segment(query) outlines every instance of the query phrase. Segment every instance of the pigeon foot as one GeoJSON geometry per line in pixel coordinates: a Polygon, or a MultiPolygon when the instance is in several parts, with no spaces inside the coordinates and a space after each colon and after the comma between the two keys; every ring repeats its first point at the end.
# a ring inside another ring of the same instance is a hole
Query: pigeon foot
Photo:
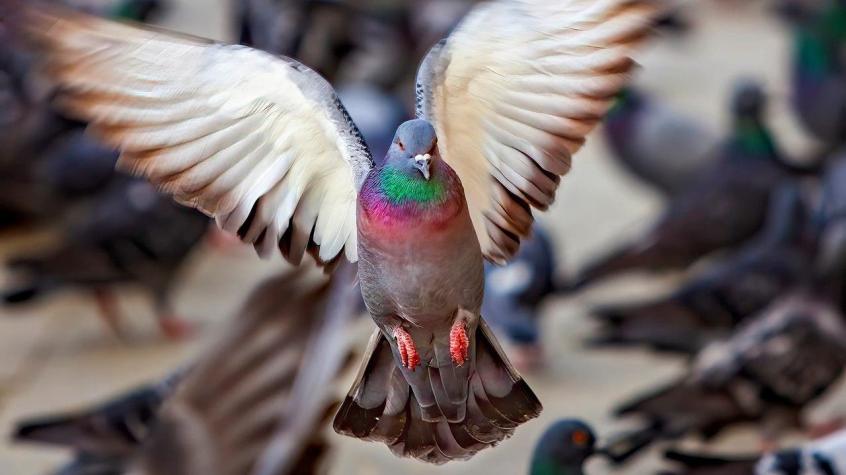
{"type": "Polygon", "coordinates": [[[420,362],[420,358],[411,336],[405,329],[398,325],[394,330],[394,336],[397,342],[398,348],[403,366],[413,371],[420,362]]]}
{"type": "Polygon", "coordinates": [[[461,319],[458,319],[452,326],[450,333],[450,353],[453,361],[457,366],[461,366],[466,362],[469,357],[469,339],[467,335],[465,322],[461,319]]]}
{"type": "Polygon", "coordinates": [[[178,342],[187,340],[196,333],[194,325],[178,317],[172,316],[163,316],[159,318],[158,323],[160,330],[165,337],[169,340],[178,342]]]}

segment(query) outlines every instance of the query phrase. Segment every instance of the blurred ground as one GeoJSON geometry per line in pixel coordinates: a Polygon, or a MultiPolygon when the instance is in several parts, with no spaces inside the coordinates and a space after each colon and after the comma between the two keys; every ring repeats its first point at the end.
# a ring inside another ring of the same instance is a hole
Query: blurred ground
{"type": "MultiPolygon", "coordinates": [[[[118,391],[162,376],[196,350],[237,307],[255,282],[282,266],[279,260],[260,262],[248,251],[225,256],[204,252],[196,256],[176,299],[181,313],[204,326],[203,337],[185,347],[159,341],[147,300],[128,291],[120,301],[134,332],[131,343],[119,343],[105,333],[97,318],[93,302],[83,295],[56,296],[49,303],[0,318],[0,434],[8,433],[13,421],[25,415],[61,409],[96,401],[118,391]]],[[[468,462],[435,468],[414,461],[395,459],[383,446],[332,437],[338,447],[331,474],[431,473],[525,473],[533,443],[548,423],[560,417],[577,416],[592,422],[601,437],[622,426],[611,423],[607,413],[613,404],[676,374],[684,362],[636,351],[586,351],[579,343],[591,330],[584,309],[592,301],[629,298],[663,290],[672,276],[655,281],[635,278],[617,282],[576,298],[551,300],[546,308],[545,339],[551,362],[543,372],[525,376],[546,406],[542,417],[520,429],[514,438],[468,462]]],[[[644,68],[637,81],[672,105],[698,116],[716,128],[722,128],[727,92],[733,79],[742,74],[763,78],[775,96],[772,116],[783,143],[795,153],[809,146],[789,116],[786,104],[786,59],[789,48],[788,35],[759,2],[722,2],[702,2],[691,7],[697,30],[690,39],[663,38],[640,58],[644,68]]],[[[558,246],[563,272],[572,272],[593,253],[638,231],[662,208],[659,199],[617,170],[606,157],[602,142],[594,137],[575,161],[573,172],[564,180],[556,206],[540,220],[548,226],[558,246]]],[[[219,39],[228,38],[226,0],[175,0],[163,25],[219,39]]],[[[67,456],[61,452],[27,447],[12,447],[0,440],[0,474],[31,475],[44,473],[67,456]]],[[[756,449],[754,433],[739,431],[717,440],[718,448],[735,451],[756,449]]],[[[614,473],[644,474],[658,465],[653,455],[614,473]]],[[[34,242],[31,238],[2,237],[0,254],[34,242]]],[[[846,412],[842,398],[830,397],[816,413],[846,412]]],[[[592,473],[613,473],[599,461],[590,467],[592,473]]]]}

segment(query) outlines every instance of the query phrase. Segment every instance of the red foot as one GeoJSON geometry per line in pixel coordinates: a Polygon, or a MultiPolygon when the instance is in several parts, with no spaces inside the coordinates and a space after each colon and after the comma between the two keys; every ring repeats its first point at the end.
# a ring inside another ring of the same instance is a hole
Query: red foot
{"type": "Polygon", "coordinates": [[[806,429],[808,437],[813,440],[822,438],[840,430],[846,425],[846,420],[838,417],[825,422],[812,425],[806,429]]]}
{"type": "Polygon", "coordinates": [[[450,333],[450,353],[453,361],[457,366],[461,366],[466,362],[469,357],[469,339],[467,335],[465,324],[463,321],[458,321],[453,324],[450,333]]]}
{"type": "Polygon", "coordinates": [[[403,366],[413,371],[420,362],[420,358],[410,334],[404,329],[404,328],[397,326],[394,331],[394,336],[396,339],[403,366]]]}
{"type": "Polygon", "coordinates": [[[166,338],[173,341],[183,341],[189,338],[195,334],[195,327],[190,323],[177,317],[163,317],[159,319],[159,328],[166,338]]]}

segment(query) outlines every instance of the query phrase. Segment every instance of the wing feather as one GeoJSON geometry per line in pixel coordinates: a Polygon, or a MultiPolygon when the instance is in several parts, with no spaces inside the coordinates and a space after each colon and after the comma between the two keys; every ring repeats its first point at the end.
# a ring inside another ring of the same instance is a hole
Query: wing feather
{"type": "Polygon", "coordinates": [[[373,163],[364,142],[330,85],[314,72],[290,58],[279,58],[246,47],[220,44],[163,31],[120,24],[51,7],[20,5],[22,29],[43,54],[47,69],[59,85],[60,105],[91,124],[91,130],[108,145],[122,150],[118,166],[131,173],[144,176],[181,203],[197,208],[214,217],[224,229],[241,234],[243,240],[254,245],[262,256],[269,256],[283,248],[285,257],[298,263],[307,249],[324,262],[331,262],[345,250],[346,257],[355,261],[355,204],[358,190],[373,163]],[[292,246],[279,242],[287,238],[292,246]]]}
{"type": "Polygon", "coordinates": [[[436,44],[420,67],[417,87],[418,115],[431,121],[438,131],[441,154],[461,178],[477,233],[487,258],[502,264],[518,250],[520,239],[531,231],[531,208],[545,210],[554,200],[560,177],[570,170],[572,155],[581,148],[587,135],[603,117],[616,93],[628,82],[633,63],[632,52],[648,32],[660,5],[650,0],[501,0],[478,5],[448,39],[436,44]]]}

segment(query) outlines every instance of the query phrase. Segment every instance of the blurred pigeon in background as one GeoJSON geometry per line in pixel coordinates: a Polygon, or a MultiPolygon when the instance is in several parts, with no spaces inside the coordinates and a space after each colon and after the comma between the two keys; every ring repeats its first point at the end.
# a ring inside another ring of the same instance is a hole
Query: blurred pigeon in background
{"type": "Polygon", "coordinates": [[[646,184],[670,196],[677,196],[693,187],[708,170],[712,169],[719,149],[718,137],[704,125],[667,107],[634,86],[629,86],[619,94],[613,107],[608,113],[604,122],[604,135],[614,157],[625,168],[646,184]]]}
{"type": "Polygon", "coordinates": [[[393,139],[394,133],[401,123],[407,120],[411,115],[398,98],[371,85],[359,84],[339,87],[338,96],[363,136],[375,159],[380,159],[386,155],[393,139]]]}
{"type": "Polygon", "coordinates": [[[83,410],[65,414],[31,418],[18,423],[13,438],[16,443],[35,443],[74,449],[75,458],[55,475],[117,475],[125,473],[130,462],[149,435],[153,427],[162,404],[174,391],[179,377],[175,376],[156,384],[147,385],[117,396],[110,400],[83,410]]]}
{"type": "Polygon", "coordinates": [[[666,458],[682,467],[666,473],[669,475],[751,475],[782,475],[786,474],[805,475],[838,475],[846,473],[846,431],[841,430],[822,438],[810,441],[799,446],[779,450],[759,456],[724,456],[697,454],[675,450],[666,451],[666,458]]]}
{"type": "MultiPolygon", "coordinates": [[[[841,313],[839,300],[833,303],[819,291],[797,289],[774,303],[757,317],[740,328],[731,338],[710,344],[695,359],[687,375],[682,378],[621,406],[616,411],[617,416],[639,416],[645,420],[642,428],[619,436],[609,445],[609,452],[616,462],[622,462],[657,440],[681,438],[691,433],[711,438],[731,425],[744,422],[758,422],[761,428],[762,446],[772,447],[784,430],[803,427],[802,411],[806,405],[818,398],[838,380],[846,363],[846,323],[841,313]]],[[[838,285],[834,285],[834,297],[838,292],[838,285]]]]}
{"type": "Polygon", "coordinates": [[[660,471],[658,475],[754,475],[758,457],[738,456],[722,456],[706,454],[699,454],[671,449],[664,452],[665,459],[673,463],[674,469],[660,471]]]}
{"type": "Polygon", "coordinates": [[[733,125],[729,137],[722,146],[718,157],[696,183],[672,199],[667,209],[656,223],[638,239],[587,265],[582,271],[574,287],[578,288],[605,277],[634,270],[651,271],[684,268],[712,252],[738,247],[757,233],[765,222],[770,197],[792,170],[784,160],[765,122],[766,98],[760,84],[744,80],[736,86],[732,100],[733,125]]]}
{"type": "Polygon", "coordinates": [[[596,438],[591,427],[582,421],[573,419],[558,420],[547,428],[536,445],[531,460],[529,475],[584,475],[583,464],[596,453],[596,438]]]}
{"type": "Polygon", "coordinates": [[[793,52],[791,78],[791,98],[794,110],[806,130],[830,148],[843,144],[846,134],[846,73],[844,51],[846,44],[846,6],[839,0],[780,0],[780,9],[790,18],[793,25],[793,52]]]}
{"type": "Polygon", "coordinates": [[[789,289],[803,282],[813,271],[816,240],[810,228],[809,205],[802,199],[799,187],[794,183],[786,183],[777,191],[771,201],[766,225],[758,235],[742,248],[698,272],[668,296],[640,303],[628,303],[601,306],[591,311],[601,323],[599,334],[590,339],[594,345],[646,345],[659,350],[694,354],[713,339],[724,336],[743,320],[756,314],[789,289]]]}
{"type": "Polygon", "coordinates": [[[6,304],[18,304],[31,301],[52,292],[70,288],[81,288],[92,292],[97,300],[101,315],[112,331],[121,336],[120,315],[112,292],[114,285],[128,283],[139,285],[152,296],[160,328],[168,338],[180,339],[190,334],[190,326],[175,315],[170,299],[171,290],[186,259],[201,241],[208,228],[209,220],[198,212],[178,205],[156,191],[150,184],[136,179],[120,178],[112,183],[107,190],[79,209],[56,247],[30,256],[22,256],[10,259],[8,265],[15,277],[3,297],[6,304]]]}
{"type": "Polygon", "coordinates": [[[502,267],[489,263],[485,263],[485,292],[482,307],[482,313],[495,330],[502,332],[514,345],[512,356],[515,365],[521,370],[532,370],[542,364],[543,354],[540,338],[540,307],[545,299],[557,291],[556,262],[555,249],[547,234],[540,225],[536,225],[530,238],[524,240],[518,253],[512,261],[502,267]]]}

